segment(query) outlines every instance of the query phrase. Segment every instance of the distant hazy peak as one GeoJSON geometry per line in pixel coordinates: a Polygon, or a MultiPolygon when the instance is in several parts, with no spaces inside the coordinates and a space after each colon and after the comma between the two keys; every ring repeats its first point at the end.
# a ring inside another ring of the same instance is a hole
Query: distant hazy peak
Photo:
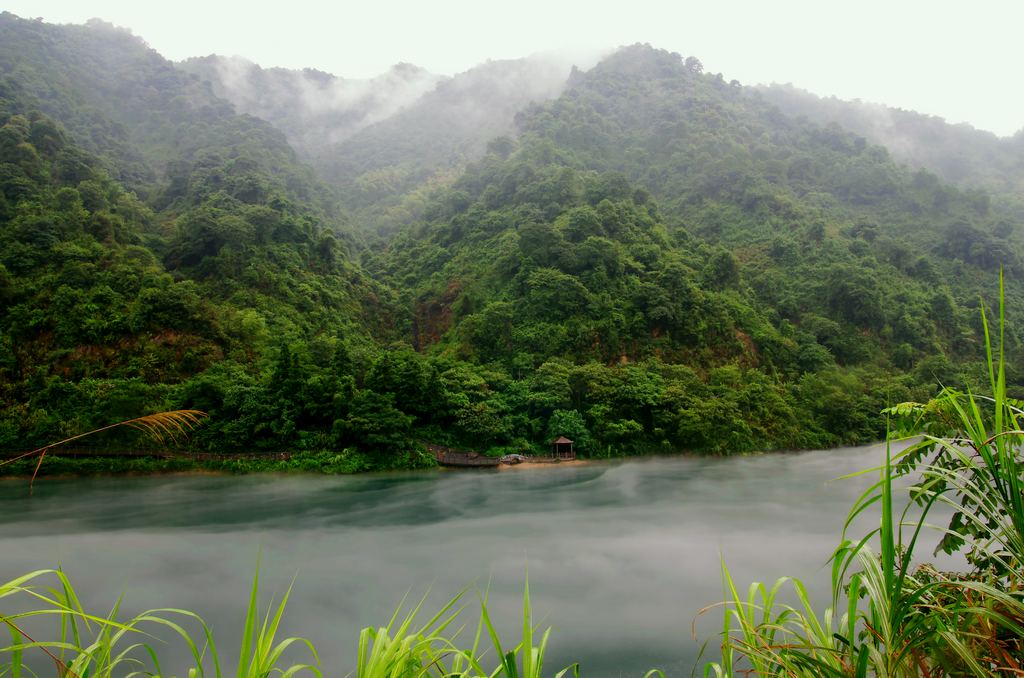
{"type": "Polygon", "coordinates": [[[939,116],[871,101],[865,101],[859,98],[849,100],[841,99],[835,96],[822,96],[789,83],[780,83],[774,82],[768,85],[763,84],[753,87],[770,98],[784,96],[798,100],[813,101],[834,109],[845,108],[851,110],[857,110],[864,114],[868,123],[879,129],[905,125],[911,119],[917,122],[940,126],[957,128],[963,131],[997,139],[1001,137],[990,131],[979,129],[967,122],[951,123],[939,116]]]}
{"type": "Polygon", "coordinates": [[[948,181],[963,185],[984,187],[994,192],[1019,196],[1024,182],[1024,129],[1012,137],[999,137],[990,131],[978,129],[967,123],[952,124],[939,117],[856,99],[849,101],[832,96],[822,97],[789,84],[773,84],[755,87],[762,98],[788,115],[802,116],[821,125],[836,124],[888,148],[895,158],[902,162],[926,168],[948,181]]]}
{"type": "Polygon", "coordinates": [[[177,65],[182,69],[208,81],[217,95],[231,102],[239,111],[260,117],[278,126],[301,148],[315,147],[345,139],[364,127],[391,116],[433,89],[444,78],[412,64],[402,63],[371,79],[347,79],[315,69],[264,68],[242,57],[211,55],[186,60],[177,65]]]}

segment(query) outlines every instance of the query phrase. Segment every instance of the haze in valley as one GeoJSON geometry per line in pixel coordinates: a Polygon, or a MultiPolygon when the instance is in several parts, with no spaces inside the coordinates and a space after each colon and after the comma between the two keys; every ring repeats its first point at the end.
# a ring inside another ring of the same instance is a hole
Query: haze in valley
{"type": "Polygon", "coordinates": [[[190,0],[154,3],[105,0],[83,3],[66,0],[11,0],[5,9],[19,15],[58,23],[86,21],[94,16],[132,30],[163,55],[176,61],[213,54],[242,57],[265,67],[313,68],[348,79],[385,78],[395,64],[409,63],[436,75],[455,75],[489,59],[510,59],[552,52],[585,68],[619,45],[641,42],[701,58],[706,68],[747,85],[786,81],[820,95],[876,102],[938,116],[1007,137],[1023,126],[1024,94],[1015,84],[1024,53],[1017,28],[1024,23],[1024,4],[985,0],[968,5],[917,0],[895,3],[873,0],[851,5],[800,0],[767,3],[757,2],[686,3],[650,0],[598,7],[582,0],[554,3],[531,0],[509,3],[446,0],[442,2],[322,3],[305,0],[280,5],[190,0]]]}

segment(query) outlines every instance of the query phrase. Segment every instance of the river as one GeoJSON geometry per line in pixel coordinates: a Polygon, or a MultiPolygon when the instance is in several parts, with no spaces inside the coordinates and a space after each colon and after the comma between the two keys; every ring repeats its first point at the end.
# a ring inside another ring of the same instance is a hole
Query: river
{"type": "Polygon", "coordinates": [[[524,577],[528,569],[536,619],[553,630],[547,665],[553,670],[578,659],[586,676],[638,676],[656,666],[674,675],[689,675],[701,646],[720,627],[721,611],[711,611],[699,621],[700,643],[690,637],[698,610],[721,599],[720,557],[727,563],[739,585],[790,575],[806,578],[819,596],[827,590],[827,558],[837,544],[845,513],[869,480],[832,480],[880,461],[884,445],[823,451],[728,458],[656,458],[525,469],[411,472],[343,477],[292,475],[119,477],[39,480],[30,498],[25,480],[0,481],[0,580],[38,568],[63,566],[88,607],[102,613],[123,593],[125,611],[168,606],[195,610],[211,624],[228,668],[235,657],[251,577],[260,557],[264,592],[280,594],[294,576],[295,586],[285,619],[285,632],[310,637],[319,649],[327,676],[342,676],[352,670],[359,627],[384,624],[407,591],[415,598],[430,590],[429,608],[468,585],[491,583],[492,612],[512,639],[518,619],[524,577]]]}

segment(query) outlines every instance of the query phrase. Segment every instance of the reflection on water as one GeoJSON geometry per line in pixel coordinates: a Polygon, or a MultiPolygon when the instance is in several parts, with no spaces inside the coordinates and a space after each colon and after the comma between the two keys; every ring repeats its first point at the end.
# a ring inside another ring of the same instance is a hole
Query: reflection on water
{"type": "MultiPolygon", "coordinates": [[[[331,676],[350,672],[359,627],[385,622],[406,591],[427,591],[438,602],[471,583],[491,581],[491,603],[513,637],[523,578],[528,565],[536,614],[554,628],[549,667],[579,659],[587,676],[641,675],[655,665],[688,676],[701,646],[689,635],[696,611],[720,599],[719,558],[724,558],[739,583],[789,574],[810,578],[822,592],[829,578],[824,561],[836,545],[845,513],[868,480],[829,482],[835,477],[878,463],[884,447],[723,459],[663,458],[501,471],[424,472],[350,477],[292,476],[180,476],[43,480],[29,498],[24,481],[0,481],[0,578],[6,580],[33,569],[63,565],[89,605],[107,609],[122,591],[129,611],[161,606],[192,608],[209,621],[221,643],[236,647],[249,581],[261,551],[266,590],[279,592],[298,574],[285,629],[315,641],[331,676]]],[[[720,614],[714,611],[697,625],[706,640],[719,629],[720,614]]]]}

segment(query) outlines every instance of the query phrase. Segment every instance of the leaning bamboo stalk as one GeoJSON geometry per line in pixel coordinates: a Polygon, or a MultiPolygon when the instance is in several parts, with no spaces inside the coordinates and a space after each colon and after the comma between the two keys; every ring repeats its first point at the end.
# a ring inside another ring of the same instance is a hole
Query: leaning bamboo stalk
{"type": "Polygon", "coordinates": [[[0,467],[35,455],[39,457],[29,483],[29,490],[31,494],[34,481],[44,458],[51,449],[85,437],[120,427],[126,427],[141,431],[156,442],[163,444],[169,439],[173,440],[198,426],[207,414],[199,410],[183,409],[156,413],[119,422],[69,437],[4,461],[0,463],[0,467]]]}

